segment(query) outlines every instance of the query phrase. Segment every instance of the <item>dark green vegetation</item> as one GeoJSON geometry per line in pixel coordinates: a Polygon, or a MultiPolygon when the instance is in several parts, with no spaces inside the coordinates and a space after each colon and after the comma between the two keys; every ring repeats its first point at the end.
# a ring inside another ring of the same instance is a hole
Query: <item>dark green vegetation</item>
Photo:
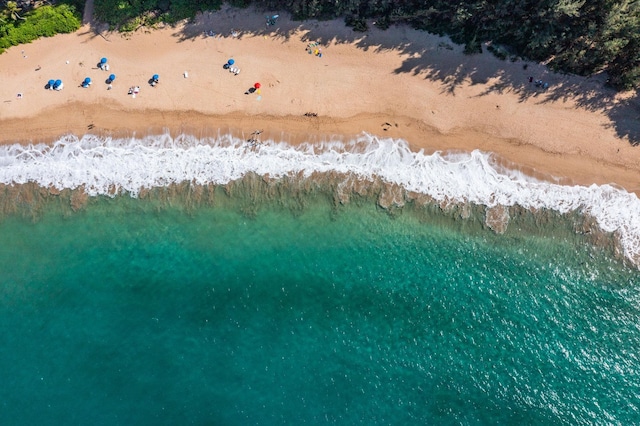
{"type": "Polygon", "coordinates": [[[98,0],[94,2],[96,20],[108,23],[113,28],[117,28],[123,31],[131,31],[143,26],[151,26],[159,22],[174,23],[182,19],[194,17],[197,12],[208,10],[216,10],[220,8],[223,0],[98,0]]]}
{"type": "MultiPolygon", "coordinates": [[[[346,23],[356,31],[366,31],[371,24],[383,29],[397,23],[405,23],[419,29],[451,37],[453,41],[464,45],[466,54],[478,52],[485,46],[501,59],[527,59],[547,63],[553,70],[588,76],[606,72],[609,85],[618,90],[640,89],[640,0],[327,0],[228,0],[229,5],[240,7],[253,6],[268,13],[288,12],[295,20],[344,18],[346,23]]],[[[20,0],[14,1],[0,0],[0,52],[9,46],[29,42],[39,37],[73,31],[80,26],[80,16],[84,8],[84,0],[20,0]]],[[[113,29],[128,31],[162,22],[172,23],[194,17],[200,11],[219,9],[224,0],[94,0],[94,18],[99,22],[106,23],[113,29]]],[[[619,137],[627,138],[632,145],[640,145],[640,127],[638,123],[639,97],[633,96],[619,101],[612,90],[587,90],[579,84],[565,84],[550,87],[543,102],[572,98],[582,108],[605,112],[619,137]]],[[[407,60],[396,72],[427,72],[430,79],[441,79],[452,92],[460,81],[486,82],[488,78],[472,66],[453,68],[420,60],[407,60]]],[[[490,86],[487,91],[516,90],[523,100],[537,96],[522,80],[503,76],[502,83],[490,86]]],[[[397,49],[411,55],[425,53],[409,45],[392,43],[384,47],[397,49]]],[[[324,41],[315,34],[314,41],[324,41]]]]}
{"type": "MultiPolygon", "coordinates": [[[[480,52],[483,42],[491,41],[494,53],[500,57],[519,56],[538,61],[548,61],[549,66],[555,70],[587,75],[605,71],[609,74],[611,86],[623,90],[640,87],[640,0],[468,0],[464,1],[432,0],[230,0],[230,5],[242,7],[253,5],[262,9],[287,11],[296,19],[301,20],[310,18],[329,19],[344,16],[347,24],[359,31],[367,31],[368,19],[375,19],[375,25],[383,29],[395,23],[407,23],[416,28],[451,37],[455,42],[464,44],[466,53],[480,52]]],[[[44,3],[23,0],[13,1],[4,0],[0,25],[0,50],[12,45],[30,42],[38,37],[74,31],[80,24],[80,14],[85,3],[81,0],[54,1],[44,3]]],[[[223,0],[95,0],[95,18],[115,28],[127,31],[161,22],[173,23],[186,18],[193,18],[198,11],[219,9],[223,0]]]]}
{"type": "Polygon", "coordinates": [[[340,15],[348,15],[347,22],[357,29],[366,30],[366,18],[375,18],[377,26],[384,28],[396,22],[406,22],[415,27],[443,35],[447,34],[457,43],[465,44],[465,52],[470,53],[481,51],[481,42],[489,41],[508,46],[520,55],[538,61],[550,60],[549,65],[554,69],[585,75],[607,70],[611,78],[610,83],[618,89],[629,89],[640,85],[640,2],[636,0],[471,0],[464,1],[436,0],[362,0],[341,1],[289,0],[282,1],[256,0],[256,4],[273,7],[280,3],[296,17],[332,17],[340,15]]]}
{"type": "Polygon", "coordinates": [[[77,30],[81,25],[80,11],[83,3],[77,0],[72,0],[38,4],[30,1],[5,1],[0,14],[0,52],[11,46],[28,43],[41,37],[49,37],[59,33],[69,33],[77,30]]]}
{"type": "MultiPolygon", "coordinates": [[[[300,20],[310,18],[329,19],[345,15],[346,22],[356,30],[366,31],[368,19],[375,19],[375,25],[385,28],[394,23],[405,22],[417,28],[444,35],[449,35],[454,41],[465,45],[467,54],[481,51],[481,42],[490,41],[495,45],[503,45],[520,56],[539,61],[548,61],[553,69],[584,75],[605,71],[610,75],[610,84],[618,89],[629,89],[640,86],[640,0],[469,0],[463,1],[435,0],[234,0],[230,4],[243,7],[252,4],[259,8],[288,11],[294,18],[300,20]]],[[[197,11],[219,8],[221,0],[95,0],[96,18],[122,29],[131,29],[160,20],[172,22],[194,16],[197,11]]],[[[496,48],[496,54],[505,56],[503,48],[496,48]]]]}

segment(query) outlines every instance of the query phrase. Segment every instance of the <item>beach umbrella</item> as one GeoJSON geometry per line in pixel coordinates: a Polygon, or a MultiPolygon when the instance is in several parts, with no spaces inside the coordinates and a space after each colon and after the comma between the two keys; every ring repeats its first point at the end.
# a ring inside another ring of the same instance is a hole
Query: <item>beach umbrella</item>
{"type": "Polygon", "coordinates": [[[107,58],[103,57],[102,59],[101,57],[100,63],[102,64],[106,64],[107,62],[107,58]]]}
{"type": "Polygon", "coordinates": [[[152,78],[154,81],[158,81],[159,80],[159,76],[158,74],[154,74],[152,77],[152,78]]]}
{"type": "Polygon", "coordinates": [[[114,81],[116,77],[115,74],[110,74],[109,77],[109,81],[114,81]]]}
{"type": "Polygon", "coordinates": [[[91,79],[88,77],[87,76],[84,80],[84,84],[87,85],[89,85],[91,83],[91,79]]]}
{"type": "Polygon", "coordinates": [[[55,80],[52,79],[48,81],[48,85],[49,87],[53,87],[55,83],[55,80]]]}
{"type": "Polygon", "coordinates": [[[258,82],[254,84],[254,88],[257,89],[259,89],[261,86],[262,85],[258,82]]]}
{"type": "Polygon", "coordinates": [[[227,63],[229,64],[227,65],[233,65],[235,63],[234,59],[229,59],[227,63]]]}
{"type": "Polygon", "coordinates": [[[62,83],[62,81],[58,79],[57,81],[56,79],[53,85],[54,89],[55,88],[61,85],[62,83]]]}

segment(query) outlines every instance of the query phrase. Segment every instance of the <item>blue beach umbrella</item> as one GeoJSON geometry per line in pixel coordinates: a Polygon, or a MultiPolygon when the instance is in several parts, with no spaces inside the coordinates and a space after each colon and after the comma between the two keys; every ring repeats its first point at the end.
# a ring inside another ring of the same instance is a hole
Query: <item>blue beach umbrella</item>
{"type": "Polygon", "coordinates": [[[109,79],[109,81],[114,81],[116,77],[115,74],[110,74],[109,79]]]}
{"type": "Polygon", "coordinates": [[[154,81],[158,81],[159,80],[159,76],[158,74],[154,74],[152,77],[152,78],[154,81]]]}
{"type": "Polygon", "coordinates": [[[101,57],[100,63],[102,64],[106,64],[107,62],[107,58],[103,57],[102,59],[101,57]]]}
{"type": "Polygon", "coordinates": [[[233,65],[235,63],[234,59],[229,59],[227,63],[229,64],[227,65],[233,65]]]}
{"type": "Polygon", "coordinates": [[[55,84],[55,80],[52,79],[48,81],[48,85],[49,87],[53,87],[55,84]]]}
{"type": "Polygon", "coordinates": [[[84,84],[87,85],[89,85],[91,83],[91,79],[88,77],[87,76],[84,80],[84,84]]]}
{"type": "Polygon", "coordinates": [[[62,83],[62,81],[58,79],[57,81],[56,79],[53,85],[54,88],[59,87],[62,83]]]}

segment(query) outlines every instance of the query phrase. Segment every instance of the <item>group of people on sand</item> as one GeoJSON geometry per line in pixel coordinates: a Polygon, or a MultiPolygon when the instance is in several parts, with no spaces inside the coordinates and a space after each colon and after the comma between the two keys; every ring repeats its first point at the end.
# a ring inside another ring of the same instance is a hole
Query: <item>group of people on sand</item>
{"type": "Polygon", "coordinates": [[[534,81],[534,79],[531,75],[528,79],[529,83],[534,83],[536,87],[541,87],[541,88],[546,90],[549,86],[549,83],[545,82],[542,81],[544,80],[539,79],[534,81]]]}
{"type": "MultiPolygon", "coordinates": [[[[223,68],[231,72],[232,74],[237,75],[240,73],[240,69],[235,65],[234,59],[230,59],[224,64],[223,68]]],[[[61,90],[63,86],[61,80],[50,80],[46,88],[53,90],[61,90]]],[[[130,86],[127,93],[135,99],[140,90],[140,86],[130,86]]],[[[97,67],[103,71],[108,71],[109,67],[106,58],[102,58],[97,67]]],[[[155,87],[159,82],[159,78],[158,74],[154,74],[149,81],[150,87],[155,87]]],[[[112,83],[116,76],[112,73],[106,81],[107,85],[107,90],[112,90],[113,87],[112,83]]],[[[255,83],[254,87],[250,88],[245,94],[257,92],[260,95],[260,83],[255,83]]],[[[81,84],[81,87],[88,88],[91,84],[91,80],[88,76],[81,84]]],[[[253,143],[254,145],[261,142],[255,137],[247,141],[253,143]]],[[[188,73],[186,70],[183,74],[184,78],[188,78],[188,73]]],[[[20,99],[23,97],[23,93],[18,93],[17,98],[20,99]]],[[[262,131],[257,131],[252,134],[255,136],[259,135],[262,131]]],[[[258,96],[258,100],[260,100],[260,96],[258,96]]]]}
{"type": "Polygon", "coordinates": [[[248,142],[249,146],[254,147],[262,144],[261,139],[260,141],[259,135],[264,131],[260,130],[257,130],[252,133],[251,134],[249,139],[247,139],[247,144],[248,142]]]}
{"type": "Polygon", "coordinates": [[[235,65],[235,60],[231,58],[223,65],[223,68],[227,70],[235,75],[237,75],[240,73],[240,69],[235,65]]]}
{"type": "Polygon", "coordinates": [[[306,50],[308,53],[321,58],[322,56],[322,50],[317,42],[313,42],[308,44],[306,50]]]}

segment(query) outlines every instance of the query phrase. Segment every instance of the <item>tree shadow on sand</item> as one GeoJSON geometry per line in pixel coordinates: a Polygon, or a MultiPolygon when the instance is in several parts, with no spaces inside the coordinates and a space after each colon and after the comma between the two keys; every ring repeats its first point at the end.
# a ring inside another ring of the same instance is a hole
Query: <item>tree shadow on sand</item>
{"type": "Polygon", "coordinates": [[[281,12],[276,26],[267,26],[265,18],[278,11],[263,11],[252,8],[240,9],[224,6],[219,11],[203,13],[174,34],[180,42],[202,37],[234,37],[240,39],[244,37],[266,36],[284,43],[290,40],[294,34],[301,35],[303,43],[317,43],[322,46],[337,44],[352,44],[365,51],[383,52],[392,50],[406,58],[394,73],[418,75],[427,80],[441,82],[444,93],[455,95],[456,89],[462,85],[485,85],[485,90],[477,96],[484,96],[494,93],[506,93],[517,94],[521,102],[536,102],[543,104],[558,101],[572,101],[578,108],[604,113],[611,121],[605,126],[614,129],[618,137],[627,139],[631,145],[640,145],[640,97],[638,92],[618,93],[607,86],[605,74],[586,77],[553,72],[543,64],[525,61],[519,58],[500,60],[489,53],[470,55],[463,54],[463,47],[455,44],[447,38],[412,29],[406,25],[397,25],[390,31],[381,30],[370,24],[367,32],[357,32],[346,26],[342,20],[324,21],[310,20],[301,22],[292,20],[288,14],[281,12]],[[530,78],[548,83],[546,89],[531,83],[530,78]]]}
{"type": "MultiPolygon", "coordinates": [[[[509,60],[500,60],[487,53],[480,55],[452,55],[441,49],[430,48],[419,51],[419,56],[406,59],[401,66],[396,69],[396,73],[410,73],[416,75],[423,75],[425,79],[441,82],[445,93],[455,94],[456,89],[463,84],[482,84],[485,88],[478,96],[484,96],[494,93],[507,93],[516,94],[521,102],[535,102],[542,104],[559,101],[572,102],[579,108],[595,112],[600,112],[607,116],[610,121],[605,127],[613,129],[618,137],[626,139],[634,146],[640,144],[640,98],[638,92],[619,93],[606,85],[607,75],[601,74],[585,77],[554,72],[544,65],[519,59],[509,60]],[[535,81],[543,82],[536,85],[535,81]]],[[[462,46],[455,46],[447,48],[462,52],[462,46]]],[[[403,48],[403,53],[412,53],[412,49],[403,48]]]]}

